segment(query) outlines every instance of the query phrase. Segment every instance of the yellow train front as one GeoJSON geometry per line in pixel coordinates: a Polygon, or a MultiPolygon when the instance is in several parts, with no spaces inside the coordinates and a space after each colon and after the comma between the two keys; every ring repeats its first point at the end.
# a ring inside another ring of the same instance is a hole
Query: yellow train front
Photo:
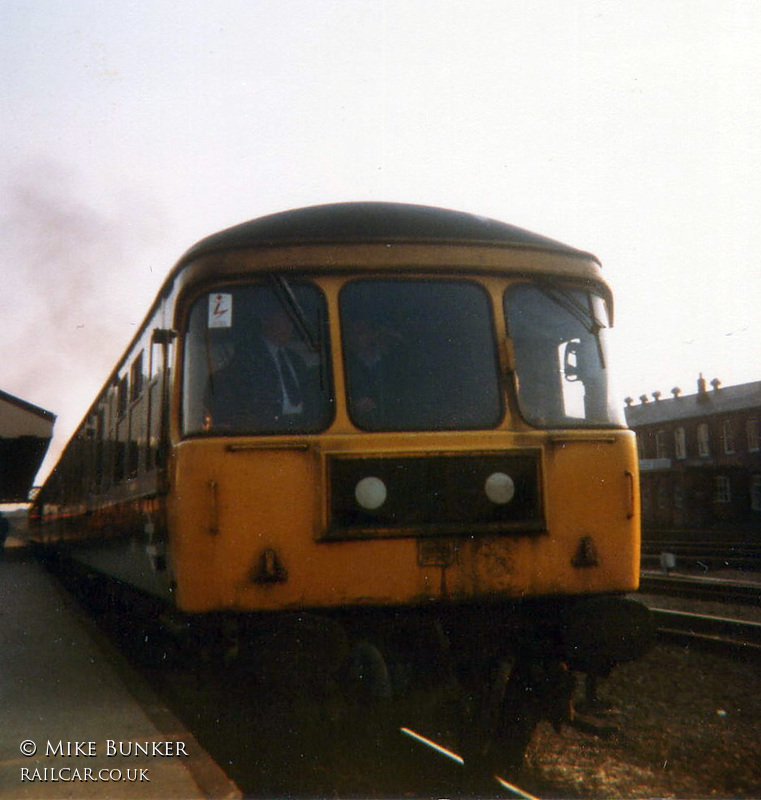
{"type": "Polygon", "coordinates": [[[247,223],[202,241],[183,258],[176,273],[179,353],[172,418],[167,544],[177,605],[188,612],[366,608],[463,609],[487,606],[481,624],[496,625],[506,600],[562,598],[634,591],[639,573],[639,504],[634,435],[625,430],[617,397],[611,395],[607,344],[612,298],[593,256],[501,223],[439,209],[381,204],[347,204],[294,211],[247,223]]]}
{"type": "MultiPolygon", "coordinates": [[[[171,605],[195,618],[257,620],[285,611],[342,619],[364,638],[361,620],[397,628],[426,620],[465,663],[519,650],[532,665],[563,664],[599,675],[634,652],[641,616],[615,597],[636,589],[639,571],[639,494],[634,434],[625,429],[620,401],[611,390],[608,340],[613,298],[594,256],[503,223],[453,211],[383,203],[350,203],[297,210],[258,219],[208,237],[191,249],[175,267],[150,317],[165,327],[141,332],[110,383],[118,388],[143,341],[164,354],[154,392],[155,481],[101,495],[88,519],[105,521],[110,541],[130,541],[133,555],[145,544],[171,605]],[[131,533],[119,528],[133,519],[131,533]]],[[[97,549],[97,535],[91,531],[88,552],[97,549]]]]}

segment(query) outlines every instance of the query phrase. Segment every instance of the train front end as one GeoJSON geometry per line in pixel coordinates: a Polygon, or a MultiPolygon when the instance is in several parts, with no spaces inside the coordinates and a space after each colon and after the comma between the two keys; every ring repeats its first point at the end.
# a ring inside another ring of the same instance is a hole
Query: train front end
{"type": "Polygon", "coordinates": [[[635,436],[625,428],[618,398],[611,390],[608,338],[612,299],[594,257],[503,225],[485,237],[481,218],[473,218],[473,229],[449,235],[440,220],[435,231],[374,232],[367,216],[352,234],[285,242],[243,226],[192,251],[177,273],[178,379],[173,399],[168,504],[168,553],[177,607],[188,612],[359,612],[439,615],[464,635],[503,637],[518,617],[525,628],[575,629],[565,648],[578,654],[590,627],[608,626],[594,644],[602,663],[625,635],[626,620],[609,621],[608,606],[586,603],[636,590],[639,571],[639,496],[635,436]]]}

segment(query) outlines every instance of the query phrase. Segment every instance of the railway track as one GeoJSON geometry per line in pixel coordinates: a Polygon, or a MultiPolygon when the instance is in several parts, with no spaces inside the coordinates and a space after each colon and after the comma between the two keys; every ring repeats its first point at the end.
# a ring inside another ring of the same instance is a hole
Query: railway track
{"type": "MultiPolygon", "coordinates": [[[[430,751],[463,767],[465,763],[463,758],[459,754],[437,742],[408,727],[402,727],[398,730],[403,734],[419,744],[425,746],[430,751]]],[[[495,774],[493,778],[493,783],[489,796],[501,796],[515,798],[522,800],[539,800],[536,795],[530,793],[525,789],[499,775],[495,774]]]]}
{"type": "Polygon", "coordinates": [[[658,567],[663,553],[673,554],[679,564],[691,567],[695,566],[705,569],[728,568],[756,570],[761,569],[761,542],[752,539],[734,540],[723,538],[721,534],[716,532],[695,531],[684,534],[685,538],[673,539],[659,538],[653,535],[643,534],[642,549],[642,563],[658,567]]]}
{"type": "Polygon", "coordinates": [[[724,648],[729,648],[741,653],[752,655],[761,656],[761,623],[675,610],[651,607],[651,611],[655,616],[656,625],[660,634],[684,641],[712,644],[724,648]]]}
{"type": "Polygon", "coordinates": [[[709,601],[750,605],[761,607],[761,584],[739,579],[695,575],[673,574],[666,575],[655,571],[642,571],[640,578],[640,593],[709,601]]]}
{"type": "Polygon", "coordinates": [[[761,583],[735,578],[728,578],[705,575],[666,574],[644,571],[640,580],[640,594],[645,596],[660,634],[685,641],[707,643],[749,654],[761,655],[761,583]],[[680,608],[673,607],[675,598],[680,603],[680,608]],[[671,602],[664,602],[668,598],[671,602]]]}

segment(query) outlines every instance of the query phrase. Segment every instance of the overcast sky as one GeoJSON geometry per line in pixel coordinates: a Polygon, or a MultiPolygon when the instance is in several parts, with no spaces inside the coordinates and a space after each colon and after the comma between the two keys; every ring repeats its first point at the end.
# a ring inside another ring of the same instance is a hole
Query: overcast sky
{"type": "Polygon", "coordinates": [[[270,212],[317,203],[362,199],[423,203],[489,215],[598,254],[617,295],[616,336],[620,396],[695,389],[698,372],[729,385],[761,379],[761,270],[761,3],[756,0],[435,0],[14,0],[0,1],[0,81],[2,140],[0,151],[0,253],[4,290],[0,388],[57,413],[56,450],[78,424],[175,260],[196,240],[220,228],[270,212]]]}

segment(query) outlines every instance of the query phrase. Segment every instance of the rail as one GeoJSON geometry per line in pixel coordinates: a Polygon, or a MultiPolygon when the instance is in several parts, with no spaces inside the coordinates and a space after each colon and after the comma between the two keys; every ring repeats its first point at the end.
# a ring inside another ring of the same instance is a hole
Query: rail
{"type": "MultiPolygon", "coordinates": [[[[427,737],[407,727],[401,727],[400,732],[437,753],[463,766],[465,763],[463,758],[459,754],[427,737]]],[[[496,785],[509,792],[509,796],[517,798],[521,800],[540,800],[536,796],[529,793],[515,784],[498,775],[493,776],[496,785]]]]}
{"type": "Polygon", "coordinates": [[[643,563],[658,564],[663,553],[673,554],[679,563],[687,565],[697,565],[703,568],[733,568],[757,570],[761,569],[761,542],[754,539],[757,535],[739,539],[728,539],[726,532],[710,531],[685,531],[667,536],[661,536],[644,531],[641,548],[643,563]]]}
{"type": "Polygon", "coordinates": [[[654,615],[657,628],[660,633],[677,638],[708,643],[754,655],[761,655],[761,623],[746,621],[723,617],[652,607],[651,611],[654,615]]]}
{"type": "Polygon", "coordinates": [[[675,574],[664,574],[653,571],[642,571],[640,578],[640,593],[718,602],[753,605],[761,607],[761,583],[731,578],[722,578],[710,576],[675,574]]]}

